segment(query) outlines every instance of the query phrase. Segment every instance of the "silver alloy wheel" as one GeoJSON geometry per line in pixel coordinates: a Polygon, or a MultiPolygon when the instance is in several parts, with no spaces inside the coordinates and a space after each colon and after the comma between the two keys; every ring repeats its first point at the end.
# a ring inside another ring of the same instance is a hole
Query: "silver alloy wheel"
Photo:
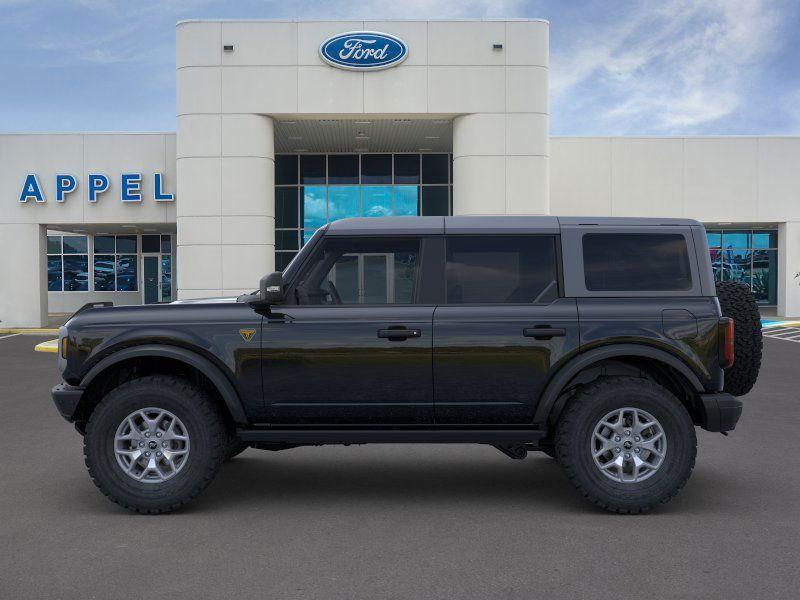
{"type": "Polygon", "coordinates": [[[174,477],[187,463],[190,447],[189,433],[183,423],[172,413],[163,409],[150,407],[138,410],[127,416],[118,427],[114,439],[114,449],[117,462],[125,474],[137,481],[148,483],[160,483],[174,477]]]}
{"type": "Polygon", "coordinates": [[[624,407],[610,412],[601,419],[595,427],[590,440],[590,449],[595,464],[603,475],[616,482],[629,483],[638,483],[654,475],[664,462],[667,449],[667,439],[663,428],[655,417],[643,410],[630,407],[624,407]]]}

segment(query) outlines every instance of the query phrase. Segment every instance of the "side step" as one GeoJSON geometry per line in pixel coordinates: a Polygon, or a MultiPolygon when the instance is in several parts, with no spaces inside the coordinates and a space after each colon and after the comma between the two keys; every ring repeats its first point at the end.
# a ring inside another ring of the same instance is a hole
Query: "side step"
{"type": "Polygon", "coordinates": [[[493,430],[449,429],[284,429],[271,428],[254,430],[238,430],[237,435],[244,441],[317,445],[328,444],[400,443],[475,443],[497,445],[537,444],[545,435],[546,431],[531,429],[499,429],[493,430]]]}

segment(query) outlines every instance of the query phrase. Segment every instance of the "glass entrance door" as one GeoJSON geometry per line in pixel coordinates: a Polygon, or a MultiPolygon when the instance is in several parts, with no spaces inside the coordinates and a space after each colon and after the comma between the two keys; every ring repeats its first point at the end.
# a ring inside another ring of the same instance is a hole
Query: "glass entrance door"
{"type": "Polygon", "coordinates": [[[143,301],[145,304],[156,303],[160,301],[161,295],[160,290],[161,286],[160,267],[160,255],[142,255],[143,264],[142,268],[143,278],[143,301]]]}

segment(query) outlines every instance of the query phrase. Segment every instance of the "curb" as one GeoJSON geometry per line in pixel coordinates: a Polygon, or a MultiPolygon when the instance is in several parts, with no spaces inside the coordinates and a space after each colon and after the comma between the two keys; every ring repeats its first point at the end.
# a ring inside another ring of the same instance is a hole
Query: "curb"
{"type": "Polygon", "coordinates": [[[59,335],[59,329],[55,328],[0,328],[0,335],[12,335],[16,334],[39,335],[59,335]]]}
{"type": "Polygon", "coordinates": [[[37,352],[54,353],[58,353],[58,339],[54,339],[37,344],[33,349],[37,352]]]}

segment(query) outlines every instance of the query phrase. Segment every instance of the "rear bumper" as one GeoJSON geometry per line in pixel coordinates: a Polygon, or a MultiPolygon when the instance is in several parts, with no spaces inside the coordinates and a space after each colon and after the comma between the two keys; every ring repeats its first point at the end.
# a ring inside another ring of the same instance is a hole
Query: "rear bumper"
{"type": "Polygon", "coordinates": [[[84,392],[84,388],[74,387],[65,383],[61,383],[52,388],[51,393],[54,402],[61,415],[68,421],[72,422],[76,413],[84,392]]]}
{"type": "Polygon", "coordinates": [[[716,394],[702,394],[700,397],[702,407],[701,422],[701,427],[707,431],[716,432],[726,432],[734,429],[741,415],[743,406],[742,402],[732,395],[725,393],[718,393],[716,394]]]}

